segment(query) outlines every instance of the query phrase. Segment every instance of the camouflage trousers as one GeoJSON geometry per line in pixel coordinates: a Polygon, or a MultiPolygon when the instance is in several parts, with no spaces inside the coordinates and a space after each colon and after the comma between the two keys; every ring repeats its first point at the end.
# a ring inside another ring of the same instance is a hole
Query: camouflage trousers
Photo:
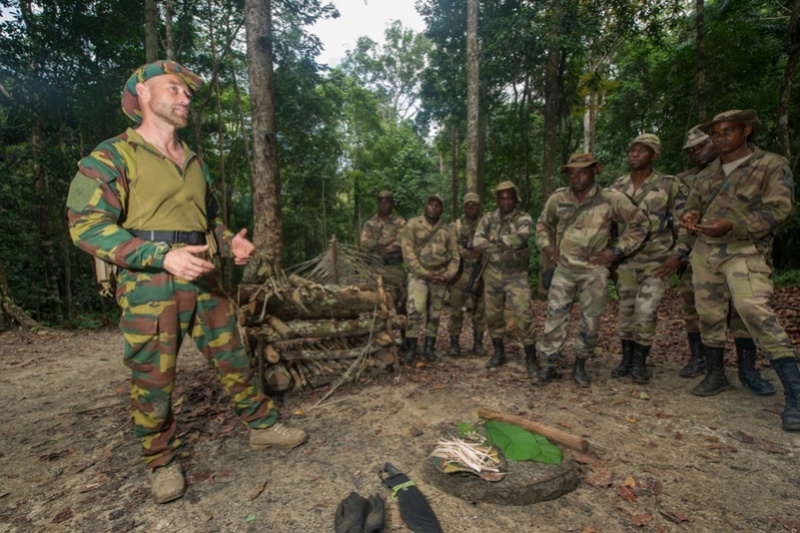
{"type": "Polygon", "coordinates": [[[618,267],[617,289],[619,300],[619,317],[620,339],[625,340],[631,340],[643,346],[651,346],[656,332],[657,312],[662,300],[668,281],[650,274],[655,267],[630,267],[623,264],[618,267]]]}
{"type": "MultiPolygon", "coordinates": [[[[682,303],[682,311],[684,319],[686,332],[692,334],[699,334],[700,330],[699,319],[695,304],[695,294],[693,282],[693,272],[691,266],[688,266],[683,273],[678,281],[677,290],[682,303]]],[[[730,335],[734,338],[751,338],[744,323],[736,311],[734,305],[729,305],[729,312],[727,320],[727,324],[730,335]]]]}
{"type": "Polygon", "coordinates": [[[445,284],[430,283],[425,279],[409,276],[407,308],[408,314],[408,328],[405,336],[412,338],[418,338],[424,327],[425,336],[437,336],[446,288],[445,284]]]}
{"type": "Polygon", "coordinates": [[[699,316],[701,334],[704,345],[716,348],[724,348],[726,343],[726,324],[731,303],[735,308],[751,337],[757,340],[767,359],[795,357],[795,350],[769,302],[773,292],[770,269],[762,254],[744,255],[728,255],[723,247],[710,245],[698,240],[691,254],[697,311],[699,316]]]}
{"type": "Polygon", "coordinates": [[[576,294],[579,293],[580,320],[577,337],[573,349],[576,358],[587,358],[593,355],[597,345],[601,317],[604,311],[607,298],[607,283],[610,271],[604,267],[585,269],[573,269],[557,266],[554,273],[548,295],[548,314],[543,333],[539,341],[538,351],[542,357],[553,360],[561,354],[567,338],[567,329],[576,294]]]}
{"type": "Polygon", "coordinates": [[[478,281],[473,288],[474,294],[467,294],[466,287],[471,273],[471,269],[465,269],[456,281],[450,288],[450,296],[449,300],[450,308],[450,318],[448,324],[448,333],[451,337],[459,335],[462,329],[464,315],[465,313],[464,308],[468,303],[472,303],[471,309],[473,329],[477,332],[483,332],[486,326],[485,315],[485,305],[483,295],[483,284],[482,279],[478,281]]]}
{"type": "Polygon", "coordinates": [[[489,331],[492,338],[503,339],[506,333],[504,314],[505,307],[507,306],[520,333],[522,344],[526,346],[536,343],[535,328],[531,308],[531,293],[526,271],[522,270],[510,273],[506,273],[487,266],[483,275],[484,289],[485,313],[489,331]]]}
{"type": "Polygon", "coordinates": [[[124,362],[132,370],[131,387],[131,409],[135,435],[141,442],[143,459],[148,469],[168,464],[182,444],[176,433],[176,422],[172,407],[176,362],[183,340],[188,333],[214,370],[230,400],[235,413],[251,428],[269,427],[278,420],[271,399],[259,393],[253,382],[253,375],[244,347],[238,334],[233,305],[220,288],[217,274],[213,273],[196,282],[189,282],[164,272],[155,274],[121,269],[118,280],[117,300],[122,310],[120,328],[124,338],[124,362]]]}

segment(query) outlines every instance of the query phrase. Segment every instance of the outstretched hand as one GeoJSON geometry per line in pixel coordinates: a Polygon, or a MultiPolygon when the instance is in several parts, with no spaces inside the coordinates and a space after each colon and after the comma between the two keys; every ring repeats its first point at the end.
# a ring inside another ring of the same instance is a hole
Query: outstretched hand
{"type": "Polygon", "coordinates": [[[247,231],[246,227],[233,237],[231,247],[235,265],[246,265],[251,259],[255,248],[252,242],[246,238],[247,231]]]}
{"type": "Polygon", "coordinates": [[[214,269],[215,265],[204,258],[209,248],[207,244],[205,245],[191,245],[180,248],[170,250],[166,255],[164,259],[164,269],[171,274],[189,281],[194,281],[200,278],[214,269]]]}

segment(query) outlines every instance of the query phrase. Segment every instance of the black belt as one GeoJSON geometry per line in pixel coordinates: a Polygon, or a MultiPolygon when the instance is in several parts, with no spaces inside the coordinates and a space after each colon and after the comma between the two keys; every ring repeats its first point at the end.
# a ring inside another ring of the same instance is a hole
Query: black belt
{"type": "Polygon", "coordinates": [[[143,239],[151,241],[171,243],[182,243],[190,245],[201,245],[206,244],[206,236],[204,232],[196,231],[185,232],[181,231],[158,231],[136,230],[127,230],[132,234],[143,239]]]}

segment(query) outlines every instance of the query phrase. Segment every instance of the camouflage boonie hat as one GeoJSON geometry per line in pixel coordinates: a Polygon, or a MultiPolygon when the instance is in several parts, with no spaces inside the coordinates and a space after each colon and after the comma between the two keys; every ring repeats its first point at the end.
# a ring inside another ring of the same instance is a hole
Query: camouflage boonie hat
{"type": "Polygon", "coordinates": [[[747,110],[739,110],[735,109],[723,112],[717,115],[710,121],[703,123],[699,127],[704,133],[709,133],[711,126],[716,123],[723,122],[738,122],[751,127],[752,131],[751,135],[755,135],[761,131],[762,126],[756,111],[751,109],[747,110]]]}
{"type": "Polygon", "coordinates": [[[573,153],[570,157],[567,163],[560,167],[560,172],[564,173],[567,168],[585,168],[594,165],[596,169],[594,173],[598,174],[602,173],[603,168],[603,164],[590,153],[573,153]]]}
{"type": "Polygon", "coordinates": [[[393,194],[391,191],[386,190],[382,190],[376,194],[376,198],[381,199],[379,198],[383,198],[394,199],[393,194]]]}
{"type": "Polygon", "coordinates": [[[653,150],[654,154],[654,159],[658,159],[660,157],[662,149],[661,142],[658,136],[654,134],[650,133],[644,133],[639,135],[629,143],[629,148],[638,143],[646,146],[653,150]]]}
{"type": "Polygon", "coordinates": [[[700,126],[694,126],[687,134],[685,143],[683,146],[684,150],[700,144],[709,139],[708,135],[700,129],[700,126]]]}
{"type": "Polygon", "coordinates": [[[463,199],[462,205],[466,205],[467,203],[472,202],[478,204],[482,203],[481,202],[480,196],[476,193],[466,193],[463,199]]]}
{"type": "Polygon", "coordinates": [[[156,76],[167,74],[174,74],[180,77],[187,85],[192,93],[196,92],[204,83],[200,77],[178,63],[170,60],[159,60],[141,66],[134,71],[125,84],[122,91],[121,106],[124,113],[138,125],[142,123],[142,111],[140,107],[136,90],[136,85],[156,76]]]}

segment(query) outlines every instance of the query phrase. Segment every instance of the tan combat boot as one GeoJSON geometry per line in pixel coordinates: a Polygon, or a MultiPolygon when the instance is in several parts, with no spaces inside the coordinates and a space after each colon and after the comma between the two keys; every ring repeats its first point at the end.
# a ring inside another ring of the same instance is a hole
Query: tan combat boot
{"type": "Polygon", "coordinates": [[[259,429],[251,429],[250,434],[250,445],[251,449],[262,449],[274,446],[283,446],[293,448],[303,443],[307,439],[307,434],[302,429],[287,427],[280,423],[277,423],[267,428],[259,429]]]}
{"type": "Polygon", "coordinates": [[[155,502],[161,504],[176,500],[184,495],[186,488],[186,483],[180,465],[177,461],[173,461],[165,466],[156,468],[150,473],[151,491],[155,502]]]}

